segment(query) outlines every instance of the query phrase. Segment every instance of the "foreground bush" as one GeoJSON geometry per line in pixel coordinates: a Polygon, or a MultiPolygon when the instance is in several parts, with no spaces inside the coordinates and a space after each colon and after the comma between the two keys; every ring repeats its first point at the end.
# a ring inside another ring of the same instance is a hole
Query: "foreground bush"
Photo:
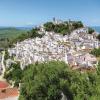
{"type": "Polygon", "coordinates": [[[14,68],[13,66],[13,69],[6,78],[7,78],[11,77],[9,78],[16,81],[14,82],[18,82],[17,80],[19,77],[21,85],[20,91],[20,95],[19,100],[61,100],[62,96],[61,94],[63,93],[66,97],[69,100],[98,100],[99,97],[100,99],[100,63],[99,63],[97,71],[93,73],[89,72],[90,73],[81,73],[77,71],[73,71],[63,62],[55,61],[53,61],[45,63],[38,64],[40,63],[28,65],[22,72],[16,68],[18,68],[17,64],[14,68]],[[16,72],[14,70],[15,68],[16,72]],[[12,72],[13,74],[13,75],[11,74],[12,72]]]}

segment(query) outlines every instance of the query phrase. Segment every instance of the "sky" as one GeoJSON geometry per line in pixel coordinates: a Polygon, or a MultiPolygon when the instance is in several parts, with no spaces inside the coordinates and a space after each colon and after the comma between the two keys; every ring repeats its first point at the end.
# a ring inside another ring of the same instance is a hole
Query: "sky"
{"type": "Polygon", "coordinates": [[[34,25],[38,25],[43,23],[47,21],[51,21],[54,16],[56,19],[69,20],[69,19],[74,20],[82,20],[85,25],[94,26],[100,26],[100,0],[0,0],[0,26],[23,26],[34,25]]]}

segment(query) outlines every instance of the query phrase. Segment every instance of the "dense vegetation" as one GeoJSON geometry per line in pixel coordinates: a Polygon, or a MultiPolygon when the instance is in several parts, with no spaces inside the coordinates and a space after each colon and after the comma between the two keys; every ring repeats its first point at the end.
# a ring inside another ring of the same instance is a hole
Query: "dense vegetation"
{"type": "Polygon", "coordinates": [[[91,34],[95,31],[93,28],[89,27],[88,28],[88,33],[91,34]]]}
{"type": "Polygon", "coordinates": [[[97,38],[100,42],[100,34],[99,35],[98,33],[97,38]]]}
{"type": "Polygon", "coordinates": [[[96,56],[96,57],[100,57],[100,48],[96,48],[92,50],[91,53],[92,54],[96,56]]]}
{"type": "Polygon", "coordinates": [[[37,28],[33,28],[33,29],[29,31],[23,30],[19,30],[15,28],[2,28],[4,29],[0,29],[0,48],[5,48],[12,47],[14,43],[22,41],[28,38],[41,37],[43,36],[38,33],[38,29],[37,28]]]}
{"type": "Polygon", "coordinates": [[[78,28],[79,28],[83,27],[83,23],[80,21],[68,21],[70,22],[66,21],[63,23],[59,24],[55,24],[52,22],[48,22],[44,24],[45,30],[48,31],[53,31],[57,33],[64,34],[62,35],[70,34],[70,32],[78,28]]]}
{"type": "Polygon", "coordinates": [[[37,28],[33,28],[33,29],[29,31],[25,34],[25,33],[20,35],[11,42],[13,43],[20,42],[24,40],[30,38],[41,37],[43,36],[38,33],[38,29],[37,28]]]}
{"type": "Polygon", "coordinates": [[[28,32],[25,30],[23,30],[15,28],[0,28],[0,39],[4,38],[8,38],[8,39],[17,37],[18,36],[23,33],[28,32]]]}
{"type": "Polygon", "coordinates": [[[10,64],[12,65],[8,68],[6,68],[6,72],[5,73],[4,78],[6,78],[8,82],[12,81],[16,82],[14,84],[14,86],[19,86],[19,84],[21,81],[22,75],[22,71],[20,67],[20,63],[18,62],[19,63],[10,64]]]}
{"type": "Polygon", "coordinates": [[[30,65],[28,65],[22,72],[20,68],[19,69],[19,64],[15,64],[11,65],[9,69],[5,72],[5,77],[7,80],[11,80],[15,81],[15,84],[17,84],[17,87],[19,82],[22,83],[21,86],[20,95],[19,100],[61,100],[61,95],[62,93],[66,96],[68,100],[99,100],[100,96],[100,62],[98,65],[98,69],[93,73],[89,72],[85,73],[81,73],[77,71],[72,71],[64,62],[52,61],[51,62],[43,63],[38,63],[30,65]],[[12,66],[12,70],[10,69],[12,66]]]}
{"type": "MultiPolygon", "coordinates": [[[[30,31],[17,29],[15,28],[0,28],[0,48],[5,48],[12,47],[14,43],[19,42],[17,41],[22,41],[28,38],[40,37],[40,39],[43,35],[42,33],[42,35],[38,33],[39,29],[40,28],[34,28],[31,30],[30,31]]],[[[84,27],[82,22],[80,21],[65,21],[64,23],[56,24],[55,24],[52,22],[48,22],[44,24],[44,27],[46,31],[53,31],[57,33],[59,33],[63,35],[69,34],[74,30],[79,28],[84,27]]],[[[89,28],[89,34],[92,34],[94,31],[92,28],[89,28]]],[[[99,34],[97,38],[99,39],[100,38],[99,34]]]]}
{"type": "Polygon", "coordinates": [[[20,35],[25,34],[28,32],[25,30],[21,30],[14,28],[0,28],[0,48],[5,48],[10,47],[13,42],[13,40],[14,40],[20,36],[20,35]]]}

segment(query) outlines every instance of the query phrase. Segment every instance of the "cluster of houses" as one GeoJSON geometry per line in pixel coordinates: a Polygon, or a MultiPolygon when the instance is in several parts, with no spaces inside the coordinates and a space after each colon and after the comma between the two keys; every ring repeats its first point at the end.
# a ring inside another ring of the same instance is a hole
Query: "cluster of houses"
{"type": "MultiPolygon", "coordinates": [[[[45,31],[44,26],[40,27],[40,31],[39,32],[40,34],[45,33],[45,35],[41,38],[38,37],[31,39],[30,38],[25,40],[21,42],[17,42],[13,48],[9,48],[8,51],[10,57],[5,62],[4,60],[5,52],[2,50],[0,50],[0,75],[5,73],[5,67],[8,67],[13,63],[19,60],[21,69],[23,69],[29,64],[40,62],[45,62],[54,60],[57,61],[63,61],[67,64],[74,70],[78,70],[82,72],[86,70],[95,70],[96,67],[98,63],[96,57],[91,54],[90,53],[91,50],[95,48],[99,48],[100,43],[99,42],[96,37],[96,33],[90,34],[88,34],[88,29],[86,28],[81,28],[73,31],[70,35],[66,35],[64,36],[58,33],[50,32],[45,31]],[[7,65],[4,65],[4,61],[5,63],[7,65]]],[[[9,84],[4,82],[5,81],[0,81],[0,100],[17,100],[19,95],[18,89],[16,88],[11,87],[9,84]]]]}
{"type": "Polygon", "coordinates": [[[21,68],[24,69],[26,65],[38,62],[44,62],[53,60],[66,61],[64,62],[68,64],[74,69],[88,69],[95,68],[96,64],[97,64],[97,60],[93,55],[89,54],[89,51],[94,48],[98,48],[99,46],[99,42],[96,38],[96,33],[90,34],[88,34],[88,29],[86,28],[81,28],[73,31],[70,35],[66,35],[64,36],[58,33],[50,32],[46,32],[41,26],[41,32],[39,33],[45,33],[45,35],[41,38],[35,37],[37,38],[30,39],[30,38],[16,44],[14,48],[8,48],[9,56],[13,57],[13,60],[16,61],[20,61],[21,68]]]}

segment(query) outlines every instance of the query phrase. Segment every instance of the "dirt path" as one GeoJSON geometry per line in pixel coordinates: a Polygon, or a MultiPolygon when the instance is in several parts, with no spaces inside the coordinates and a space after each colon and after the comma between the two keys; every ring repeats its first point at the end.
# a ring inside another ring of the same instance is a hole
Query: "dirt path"
{"type": "Polygon", "coordinates": [[[0,80],[6,80],[2,77],[4,76],[5,68],[4,61],[5,51],[3,51],[2,54],[2,59],[1,63],[3,70],[1,75],[0,76],[0,80]]]}

